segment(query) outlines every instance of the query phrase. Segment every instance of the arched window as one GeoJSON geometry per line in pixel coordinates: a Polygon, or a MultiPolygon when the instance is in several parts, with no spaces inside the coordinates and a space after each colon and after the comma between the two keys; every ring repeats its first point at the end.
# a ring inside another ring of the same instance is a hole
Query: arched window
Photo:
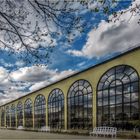
{"type": "Polygon", "coordinates": [[[17,128],[19,126],[23,126],[23,107],[22,102],[19,101],[17,105],[17,128]]]}
{"type": "Polygon", "coordinates": [[[1,126],[4,127],[5,125],[5,111],[2,107],[1,114],[1,126]]]}
{"type": "Polygon", "coordinates": [[[10,127],[10,109],[8,105],[6,108],[6,126],[9,127],[10,127]]]}
{"type": "Polygon", "coordinates": [[[71,85],[71,86],[68,92],[68,128],[71,129],[92,129],[92,88],[89,82],[85,80],[79,80],[75,82],[71,85]]]}
{"type": "Polygon", "coordinates": [[[25,127],[29,128],[33,127],[33,121],[32,108],[32,103],[31,99],[27,99],[24,106],[24,110],[25,122],[25,127]]]}
{"type": "Polygon", "coordinates": [[[98,126],[104,125],[111,126],[115,126],[119,128],[125,129],[129,129],[133,128],[131,122],[134,120],[139,120],[139,78],[137,73],[136,70],[131,67],[127,65],[120,65],[112,68],[105,73],[101,78],[98,84],[97,97],[97,104],[98,102],[97,109],[97,118],[98,126]]]}
{"type": "Polygon", "coordinates": [[[15,106],[16,105],[12,104],[11,109],[11,127],[15,127],[16,125],[16,111],[15,106]]]}
{"type": "Polygon", "coordinates": [[[49,94],[48,103],[48,123],[51,128],[61,129],[64,128],[64,97],[63,92],[59,89],[55,89],[49,94]]]}
{"type": "Polygon", "coordinates": [[[42,126],[46,126],[46,101],[44,96],[42,95],[38,95],[35,100],[34,106],[35,108],[34,115],[35,119],[34,117],[35,121],[35,127],[37,128],[41,128],[42,126]]]}

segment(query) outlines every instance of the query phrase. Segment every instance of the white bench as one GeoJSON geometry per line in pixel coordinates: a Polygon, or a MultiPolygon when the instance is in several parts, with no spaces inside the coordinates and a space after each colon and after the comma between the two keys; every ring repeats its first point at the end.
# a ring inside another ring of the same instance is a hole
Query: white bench
{"type": "Polygon", "coordinates": [[[48,126],[45,126],[41,127],[41,132],[50,132],[50,127],[48,126]]]}
{"type": "Polygon", "coordinates": [[[117,128],[113,127],[108,127],[104,126],[102,127],[95,127],[92,132],[88,133],[91,135],[96,135],[97,136],[104,135],[105,138],[105,136],[109,136],[109,135],[116,138],[117,132],[117,128]]]}
{"type": "Polygon", "coordinates": [[[22,126],[18,126],[17,129],[20,130],[24,130],[24,127],[22,126]]]}

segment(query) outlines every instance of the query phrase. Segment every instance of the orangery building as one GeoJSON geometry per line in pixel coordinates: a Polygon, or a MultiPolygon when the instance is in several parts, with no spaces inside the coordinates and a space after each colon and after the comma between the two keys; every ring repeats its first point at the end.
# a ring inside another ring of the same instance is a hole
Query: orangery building
{"type": "Polygon", "coordinates": [[[136,47],[113,58],[91,67],[87,69],[60,80],[45,87],[36,91],[0,106],[0,128],[11,128],[15,129],[21,126],[25,129],[30,130],[37,130],[44,126],[49,126],[51,130],[58,131],[88,131],[92,129],[97,126],[112,126],[116,127],[120,129],[132,130],[135,126],[136,122],[140,120],[140,58],[140,47],[136,47]]]}

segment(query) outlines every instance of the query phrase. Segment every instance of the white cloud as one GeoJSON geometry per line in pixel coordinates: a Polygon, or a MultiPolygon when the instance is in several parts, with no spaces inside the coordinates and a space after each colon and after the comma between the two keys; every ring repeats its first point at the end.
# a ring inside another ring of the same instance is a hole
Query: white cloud
{"type": "Polygon", "coordinates": [[[7,91],[7,92],[4,93],[6,94],[0,94],[0,98],[1,100],[0,105],[4,104],[8,102],[18,98],[28,93],[16,92],[11,92],[7,91]]]}
{"type": "Polygon", "coordinates": [[[35,91],[41,88],[46,86],[47,85],[51,83],[48,81],[41,81],[43,82],[39,82],[32,85],[29,89],[31,91],[35,91]]]}
{"type": "Polygon", "coordinates": [[[26,89],[24,88],[28,86],[27,84],[23,84],[22,82],[22,84],[12,81],[11,76],[10,78],[10,74],[5,68],[1,67],[0,68],[0,98],[1,100],[0,105],[12,100],[17,98],[27,93],[23,92],[20,92],[20,90],[26,89]]]}
{"type": "Polygon", "coordinates": [[[8,77],[8,71],[2,67],[0,67],[0,81],[2,81],[6,78],[8,77]]]}
{"type": "Polygon", "coordinates": [[[25,65],[25,62],[21,60],[17,60],[19,61],[16,61],[15,65],[16,63],[16,66],[21,67],[25,65]]]}
{"type": "Polygon", "coordinates": [[[47,68],[47,66],[37,67],[39,66],[33,66],[31,67],[25,67],[18,69],[20,70],[15,71],[10,74],[11,78],[15,81],[21,81],[33,83],[37,82],[39,83],[43,81],[48,80],[52,82],[53,81],[55,81],[63,77],[64,76],[65,76],[74,72],[75,71],[70,70],[62,71],[63,72],[58,72],[58,70],[57,69],[53,70],[47,68]]]}
{"type": "Polygon", "coordinates": [[[74,73],[76,71],[71,70],[67,70],[59,72],[56,70],[48,70],[50,69],[46,70],[47,79],[46,77],[46,79],[41,81],[41,82],[34,83],[29,89],[30,91],[34,91],[41,88],[46,86],[63,78],[74,73]]]}
{"type": "MultiPolygon", "coordinates": [[[[89,34],[88,33],[88,38],[86,43],[82,49],[83,50],[69,50],[68,53],[73,55],[76,56],[80,56],[89,58],[98,57],[96,58],[110,54],[114,52],[122,52],[140,43],[139,37],[140,35],[140,25],[137,23],[139,18],[139,15],[132,16],[131,20],[129,20],[131,16],[131,12],[127,12],[121,16],[120,21],[119,19],[116,23],[112,22],[109,23],[105,21],[101,21],[101,22],[96,29],[91,30],[89,34]]],[[[138,0],[133,3],[133,6],[140,3],[138,0]]],[[[112,17],[111,15],[110,18],[112,17]]]]}
{"type": "Polygon", "coordinates": [[[19,69],[12,72],[8,72],[5,68],[1,67],[0,68],[0,97],[1,101],[0,104],[3,104],[7,102],[15,99],[19,97],[39,89],[48,85],[49,84],[67,76],[75,72],[76,71],[70,70],[61,71],[59,72],[56,68],[55,70],[51,69],[48,69],[47,66],[37,67],[39,66],[32,66],[30,67],[23,67],[19,69]],[[28,88],[28,92],[27,90],[28,88]]]}
{"type": "Polygon", "coordinates": [[[56,72],[55,75],[51,76],[53,77],[49,79],[51,80],[49,81],[53,82],[63,78],[67,76],[75,73],[76,72],[70,69],[68,70],[63,71],[59,72],[56,72]]]}
{"type": "Polygon", "coordinates": [[[49,74],[48,70],[46,70],[46,66],[39,67],[35,66],[31,66],[33,67],[25,67],[21,68],[16,71],[12,72],[11,75],[12,79],[16,80],[14,81],[19,81],[32,82],[36,82],[44,80],[47,78],[48,78],[48,74],[49,74]]]}
{"type": "Polygon", "coordinates": [[[86,63],[86,61],[82,62],[81,62],[76,65],[79,67],[81,67],[85,65],[86,63]]]}

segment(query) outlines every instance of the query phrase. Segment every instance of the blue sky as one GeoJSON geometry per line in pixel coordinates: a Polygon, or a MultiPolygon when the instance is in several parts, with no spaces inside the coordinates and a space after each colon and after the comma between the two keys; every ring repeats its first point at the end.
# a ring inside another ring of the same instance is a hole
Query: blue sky
{"type": "MultiPolygon", "coordinates": [[[[119,54],[124,52],[138,44],[139,44],[140,29],[140,25],[137,25],[138,15],[134,16],[129,22],[129,17],[132,15],[128,12],[120,17],[120,20],[116,22],[107,22],[108,19],[111,19],[111,14],[109,15],[104,14],[102,11],[97,13],[87,11],[80,13],[84,20],[83,21],[87,24],[85,32],[81,34],[77,34],[77,31],[72,32],[77,35],[73,37],[73,43],[69,44],[63,40],[65,34],[59,38],[55,38],[56,46],[53,51],[50,55],[50,63],[46,62],[46,65],[44,65],[45,62],[39,67],[33,64],[35,63],[27,64],[22,60],[18,60],[16,54],[10,55],[5,51],[1,51],[0,60],[0,89],[1,87],[0,94],[1,104],[9,101],[29,93],[47,85],[73,73],[80,71],[101,62],[106,60],[119,54]]],[[[127,0],[123,0],[114,8],[111,10],[118,12],[122,10],[128,10],[131,3],[133,7],[136,4],[140,4],[139,0],[132,2],[127,0]]]]}

